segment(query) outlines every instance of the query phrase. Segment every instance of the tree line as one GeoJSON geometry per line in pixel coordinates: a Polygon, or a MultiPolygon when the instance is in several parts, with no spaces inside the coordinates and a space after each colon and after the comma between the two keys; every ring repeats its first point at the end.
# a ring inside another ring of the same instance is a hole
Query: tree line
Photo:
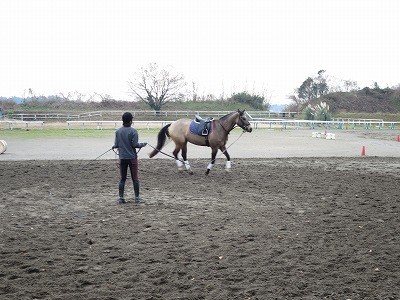
{"type": "MultiPolygon", "coordinates": [[[[192,101],[196,102],[203,101],[231,101],[246,104],[256,110],[269,110],[269,98],[265,95],[261,95],[245,91],[238,93],[233,93],[229,98],[217,97],[211,94],[205,95],[198,94],[197,85],[193,82],[190,90],[182,74],[176,73],[170,68],[161,68],[156,63],[152,63],[147,66],[140,69],[134,75],[132,79],[127,82],[128,86],[129,95],[140,102],[146,104],[147,108],[157,111],[161,111],[166,104],[170,102],[175,102],[192,101]]],[[[66,106],[59,103],[65,103],[72,100],[76,103],[83,101],[95,103],[100,102],[109,106],[118,106],[118,100],[107,94],[94,93],[91,95],[85,95],[79,92],[61,93],[56,95],[48,96],[39,95],[29,88],[26,92],[27,95],[19,99],[22,106],[34,103],[44,103],[56,109],[59,106],[66,106]]],[[[15,99],[0,98],[0,108],[8,109],[14,105],[15,99]]]]}
{"type": "Polygon", "coordinates": [[[319,70],[316,75],[305,79],[302,83],[299,88],[295,89],[294,94],[290,95],[292,102],[287,109],[293,111],[304,113],[306,119],[327,120],[331,120],[334,114],[340,112],[357,112],[374,113],[378,112],[387,113],[396,113],[400,112],[400,85],[390,88],[382,88],[374,81],[372,87],[365,87],[360,89],[356,81],[348,80],[334,80],[328,76],[325,70],[319,70]]]}
{"type": "MultiPolygon", "coordinates": [[[[197,102],[202,101],[230,101],[245,104],[256,110],[269,110],[271,97],[266,96],[266,92],[259,94],[246,91],[235,93],[226,98],[218,98],[213,95],[199,95],[197,85],[193,82],[189,89],[183,75],[175,72],[170,68],[161,68],[154,62],[140,69],[135,73],[132,79],[127,82],[129,93],[137,102],[131,105],[141,109],[151,109],[160,112],[167,103],[189,101],[197,102]]],[[[295,111],[299,113],[305,113],[307,119],[316,119],[329,120],[334,112],[342,108],[357,110],[357,106],[345,105],[344,99],[350,101],[349,95],[359,95],[361,91],[368,94],[386,99],[388,94],[392,105],[379,107],[380,111],[400,109],[399,90],[400,86],[392,89],[387,88],[383,89],[375,82],[372,88],[360,89],[355,81],[349,80],[331,80],[325,70],[319,70],[315,76],[307,77],[289,98],[293,102],[287,107],[287,111],[295,111]]],[[[78,92],[62,93],[50,96],[37,95],[32,89],[28,89],[18,105],[22,107],[45,105],[54,109],[64,108],[78,108],[82,102],[90,102],[94,107],[110,109],[124,106],[123,101],[115,100],[111,95],[95,93],[88,96],[78,92]]],[[[2,97],[0,101],[0,109],[4,111],[8,109],[15,109],[16,104],[14,99],[2,97]]],[[[374,111],[374,105],[369,103],[369,107],[364,107],[361,109],[374,111]]]]}

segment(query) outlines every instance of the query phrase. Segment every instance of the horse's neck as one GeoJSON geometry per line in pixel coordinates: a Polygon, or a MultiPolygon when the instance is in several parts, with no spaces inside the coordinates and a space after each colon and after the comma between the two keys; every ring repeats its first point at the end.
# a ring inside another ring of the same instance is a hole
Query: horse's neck
{"type": "Polygon", "coordinates": [[[236,125],[236,121],[237,113],[232,113],[232,114],[226,117],[227,118],[220,119],[220,123],[221,125],[224,129],[226,131],[229,133],[234,127],[236,125]]]}

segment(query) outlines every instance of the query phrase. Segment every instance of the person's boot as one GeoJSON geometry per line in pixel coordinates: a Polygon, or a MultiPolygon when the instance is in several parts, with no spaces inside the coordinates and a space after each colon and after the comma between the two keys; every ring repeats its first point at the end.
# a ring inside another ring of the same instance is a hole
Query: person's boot
{"type": "Polygon", "coordinates": [[[118,203],[121,204],[125,204],[126,202],[124,198],[124,185],[123,183],[119,183],[119,198],[118,203]]]}
{"type": "Polygon", "coordinates": [[[135,204],[139,204],[143,202],[142,201],[139,195],[139,182],[135,182],[133,183],[134,189],[135,198],[134,200],[135,204]]]}

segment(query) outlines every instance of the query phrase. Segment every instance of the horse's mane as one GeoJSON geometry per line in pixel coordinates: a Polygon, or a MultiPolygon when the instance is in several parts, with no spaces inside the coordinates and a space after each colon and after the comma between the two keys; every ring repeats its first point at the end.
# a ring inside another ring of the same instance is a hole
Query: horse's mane
{"type": "Polygon", "coordinates": [[[237,113],[236,112],[236,111],[229,113],[221,117],[220,120],[225,120],[226,119],[233,114],[237,113]]]}

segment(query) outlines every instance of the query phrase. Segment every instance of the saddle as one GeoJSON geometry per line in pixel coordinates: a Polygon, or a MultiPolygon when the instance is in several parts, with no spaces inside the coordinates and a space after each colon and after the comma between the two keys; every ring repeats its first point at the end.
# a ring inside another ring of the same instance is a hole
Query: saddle
{"type": "Polygon", "coordinates": [[[211,131],[211,122],[213,119],[212,117],[202,118],[201,116],[197,115],[195,115],[195,117],[193,121],[191,122],[190,127],[190,131],[195,134],[203,136],[208,136],[211,131]]]}

